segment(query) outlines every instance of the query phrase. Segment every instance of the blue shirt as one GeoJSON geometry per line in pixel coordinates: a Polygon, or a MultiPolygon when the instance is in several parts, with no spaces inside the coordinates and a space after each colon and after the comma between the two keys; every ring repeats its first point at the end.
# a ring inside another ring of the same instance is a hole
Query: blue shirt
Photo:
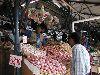
{"type": "Polygon", "coordinates": [[[36,42],[37,40],[36,47],[36,48],[40,48],[41,45],[40,34],[37,34],[36,37],[36,42]]]}

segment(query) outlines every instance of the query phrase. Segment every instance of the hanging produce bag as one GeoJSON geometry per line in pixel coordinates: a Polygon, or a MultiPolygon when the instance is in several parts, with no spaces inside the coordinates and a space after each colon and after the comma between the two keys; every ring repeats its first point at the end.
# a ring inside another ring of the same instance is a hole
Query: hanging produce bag
{"type": "Polygon", "coordinates": [[[12,66],[20,68],[21,66],[22,56],[19,56],[10,54],[10,58],[9,65],[13,65],[12,66]]]}

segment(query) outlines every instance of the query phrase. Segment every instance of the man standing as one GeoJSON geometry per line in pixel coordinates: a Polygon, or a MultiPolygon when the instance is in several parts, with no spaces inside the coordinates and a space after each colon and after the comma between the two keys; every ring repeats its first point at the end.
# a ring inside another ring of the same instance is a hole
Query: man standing
{"type": "Polygon", "coordinates": [[[80,36],[75,32],[73,33],[71,33],[68,38],[68,41],[69,43],[72,47],[72,60],[71,71],[71,75],[89,75],[91,66],[90,65],[90,57],[88,52],[84,46],[80,44],[80,36]]]}

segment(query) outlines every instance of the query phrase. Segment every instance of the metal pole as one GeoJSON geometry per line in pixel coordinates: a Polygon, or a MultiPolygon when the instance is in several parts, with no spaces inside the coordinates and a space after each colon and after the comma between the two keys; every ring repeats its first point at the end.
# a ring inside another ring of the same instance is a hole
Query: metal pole
{"type": "Polygon", "coordinates": [[[15,25],[15,54],[17,55],[21,54],[20,53],[19,49],[20,51],[20,46],[19,35],[19,0],[15,0],[15,18],[14,16],[15,20],[14,19],[15,23],[14,21],[15,25]]]}
{"type": "Polygon", "coordinates": [[[94,17],[87,19],[80,20],[72,22],[72,32],[76,32],[75,31],[74,27],[76,26],[74,26],[76,22],[77,23],[88,21],[99,19],[100,19],[100,16],[96,16],[98,17],[94,17]]]}
{"type": "MultiPolygon", "coordinates": [[[[15,21],[14,19],[15,29],[15,48],[14,46],[15,51],[14,49],[16,55],[20,55],[20,47],[19,34],[19,0],[15,0],[15,10],[14,17],[15,21]]],[[[16,75],[20,75],[20,69],[18,68],[16,68],[16,75]]]]}

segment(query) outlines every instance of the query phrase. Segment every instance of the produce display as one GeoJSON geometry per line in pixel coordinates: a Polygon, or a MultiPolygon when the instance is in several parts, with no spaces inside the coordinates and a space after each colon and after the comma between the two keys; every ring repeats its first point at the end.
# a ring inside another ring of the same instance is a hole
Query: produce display
{"type": "MultiPolygon", "coordinates": [[[[67,63],[67,61],[69,61],[71,57],[71,54],[67,51],[59,44],[57,45],[48,45],[44,47],[41,48],[41,50],[45,50],[47,52],[47,56],[50,58],[54,59],[64,64],[65,66],[67,63]]],[[[67,48],[67,47],[66,46],[66,48],[67,48]]]]}
{"type": "Polygon", "coordinates": [[[50,75],[62,75],[66,74],[66,65],[69,60],[70,62],[71,54],[65,50],[64,49],[60,44],[58,45],[49,45],[39,48],[41,49],[36,49],[35,47],[28,44],[22,44],[21,47],[21,51],[27,55],[28,56],[27,60],[28,58],[29,62],[40,69],[41,73],[40,75],[45,75],[43,74],[50,75]]]}
{"type": "Polygon", "coordinates": [[[38,67],[40,70],[42,75],[44,72],[46,74],[57,75],[58,74],[62,75],[66,73],[66,68],[63,64],[58,62],[58,61],[53,59],[46,56],[47,57],[43,57],[39,58],[38,57],[32,58],[30,56],[29,60],[33,65],[38,67]]]}
{"type": "Polygon", "coordinates": [[[21,44],[21,52],[28,56],[33,55],[34,56],[41,57],[46,56],[46,51],[44,51],[40,50],[33,46],[29,44],[21,44]]]}

